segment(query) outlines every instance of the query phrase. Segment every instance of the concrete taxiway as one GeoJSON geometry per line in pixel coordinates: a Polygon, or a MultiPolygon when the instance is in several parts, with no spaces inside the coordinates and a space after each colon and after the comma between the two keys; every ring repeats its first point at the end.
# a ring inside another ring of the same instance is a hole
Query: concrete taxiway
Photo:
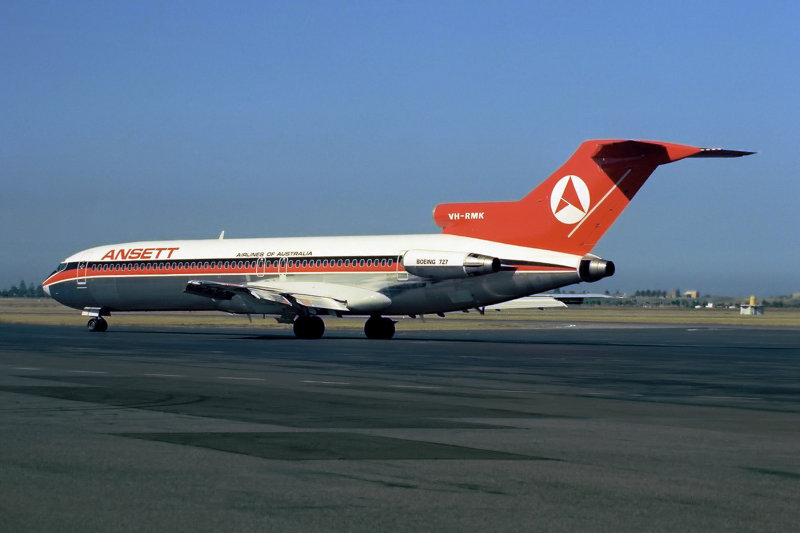
{"type": "Polygon", "coordinates": [[[797,330],[665,327],[575,327],[555,323],[535,329],[402,332],[393,341],[367,341],[356,332],[313,341],[296,341],[289,332],[260,335],[252,331],[120,328],[113,324],[107,334],[90,334],[78,327],[0,325],[0,513],[5,531],[222,531],[304,531],[721,530],[787,531],[800,524],[800,335],[797,330]]]}

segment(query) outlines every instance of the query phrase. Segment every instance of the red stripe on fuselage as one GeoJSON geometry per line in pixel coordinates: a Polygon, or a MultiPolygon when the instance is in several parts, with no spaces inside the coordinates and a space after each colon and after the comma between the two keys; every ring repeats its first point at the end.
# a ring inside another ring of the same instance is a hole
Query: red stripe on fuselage
{"type": "Polygon", "coordinates": [[[115,277],[142,277],[167,276],[244,275],[259,276],[285,274],[320,274],[343,273],[376,273],[393,274],[406,271],[400,265],[394,264],[390,266],[356,266],[352,265],[344,266],[312,267],[270,267],[257,271],[255,267],[245,267],[171,268],[155,266],[150,268],[132,268],[132,265],[124,265],[128,268],[121,268],[97,269],[104,264],[95,264],[95,269],[87,268],[85,274],[74,268],[55,273],[41,284],[46,287],[58,283],[79,279],[91,279],[115,277]]]}
{"type": "MultiPolygon", "coordinates": [[[[405,271],[400,261],[392,258],[392,264],[373,264],[369,266],[357,264],[363,260],[350,258],[350,265],[338,265],[339,259],[330,259],[327,266],[317,266],[317,259],[308,259],[306,266],[302,266],[302,260],[292,259],[292,266],[276,265],[277,260],[269,260],[269,266],[257,267],[255,261],[249,260],[242,267],[238,266],[239,261],[230,261],[227,267],[218,265],[223,260],[203,261],[175,261],[166,262],[160,261],[122,263],[108,262],[91,262],[85,269],[76,266],[53,274],[41,284],[45,287],[58,283],[81,279],[92,279],[116,277],[192,276],[225,275],[247,275],[261,277],[266,275],[293,274],[375,273],[392,274],[405,271]],[[189,266],[177,267],[177,263],[202,265],[193,267],[189,266]],[[209,267],[201,266],[209,262],[209,267]]],[[[502,270],[531,273],[570,272],[576,269],[568,267],[539,265],[505,265],[502,270]]]]}

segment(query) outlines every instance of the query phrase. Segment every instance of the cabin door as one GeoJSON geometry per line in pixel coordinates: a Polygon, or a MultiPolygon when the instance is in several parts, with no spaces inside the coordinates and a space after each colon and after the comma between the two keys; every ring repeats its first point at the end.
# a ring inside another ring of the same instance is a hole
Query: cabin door
{"type": "Polygon", "coordinates": [[[87,272],[89,263],[85,256],[84,256],[79,259],[77,267],[77,272],[76,283],[78,289],[85,289],[87,285],[87,272]]]}
{"type": "Polygon", "coordinates": [[[396,267],[397,279],[403,281],[408,280],[408,272],[403,268],[402,263],[402,259],[403,255],[399,256],[395,261],[396,267]]]}

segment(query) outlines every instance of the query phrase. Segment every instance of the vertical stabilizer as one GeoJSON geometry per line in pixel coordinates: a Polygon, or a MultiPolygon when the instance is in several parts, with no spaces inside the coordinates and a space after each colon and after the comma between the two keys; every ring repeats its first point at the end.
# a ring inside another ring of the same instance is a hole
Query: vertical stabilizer
{"type": "Polygon", "coordinates": [[[529,247],[547,249],[580,255],[588,253],[618,217],[657,166],[689,157],[737,157],[753,153],[729,150],[707,149],[662,142],[622,140],[593,140],[584,142],[564,165],[521,200],[514,202],[494,202],[441,204],[434,209],[434,220],[446,233],[529,247]]]}

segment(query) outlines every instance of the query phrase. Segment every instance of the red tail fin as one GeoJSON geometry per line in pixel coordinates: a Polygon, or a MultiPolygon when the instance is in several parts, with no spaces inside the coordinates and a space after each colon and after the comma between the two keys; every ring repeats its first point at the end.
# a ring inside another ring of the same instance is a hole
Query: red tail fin
{"type": "Polygon", "coordinates": [[[591,140],[583,143],[565,164],[523,199],[515,202],[495,202],[439,204],[434,211],[434,220],[446,233],[529,247],[540,248],[581,255],[588,253],[612,224],[657,166],[689,157],[736,157],[753,153],[728,150],[707,149],[662,142],[622,140],[591,140]]]}

